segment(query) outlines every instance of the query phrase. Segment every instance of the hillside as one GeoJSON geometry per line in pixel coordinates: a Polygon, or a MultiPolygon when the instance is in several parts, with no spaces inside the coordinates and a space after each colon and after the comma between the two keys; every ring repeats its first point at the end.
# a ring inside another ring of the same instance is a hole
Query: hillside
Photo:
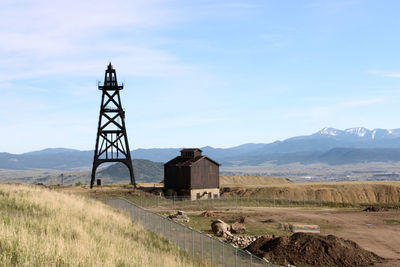
{"type": "Polygon", "coordinates": [[[244,186],[249,187],[260,187],[267,186],[284,184],[288,184],[292,183],[289,179],[283,178],[270,177],[260,176],[221,176],[219,177],[220,181],[220,187],[234,187],[246,185],[244,186]]]}
{"type": "MultiPolygon", "coordinates": [[[[159,162],[153,162],[149,160],[137,159],[133,159],[133,167],[136,181],[159,182],[163,180],[164,170],[163,163],[159,162]]],[[[123,163],[117,163],[98,171],[99,177],[106,178],[110,178],[114,184],[123,181],[129,180],[129,170],[123,163]]]]}
{"type": "Polygon", "coordinates": [[[0,184],[0,255],[2,266],[191,266],[195,264],[188,258],[163,239],[145,230],[140,226],[132,223],[128,216],[115,211],[100,202],[68,194],[53,191],[33,186],[9,184],[0,184]]]}
{"type": "Polygon", "coordinates": [[[289,199],[292,201],[318,201],[344,203],[400,203],[400,182],[375,181],[375,182],[355,182],[334,182],[330,183],[326,182],[274,184],[266,185],[256,188],[251,185],[241,184],[231,185],[229,192],[225,192],[223,196],[237,196],[256,197],[274,199],[289,199]]]}

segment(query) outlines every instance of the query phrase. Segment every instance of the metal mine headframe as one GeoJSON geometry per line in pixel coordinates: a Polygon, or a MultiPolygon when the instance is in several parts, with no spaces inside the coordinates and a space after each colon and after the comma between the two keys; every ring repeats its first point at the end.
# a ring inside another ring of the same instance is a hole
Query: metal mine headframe
{"type": "Polygon", "coordinates": [[[123,89],[123,84],[119,85],[117,81],[116,72],[110,62],[105,72],[105,78],[102,86],[99,82],[98,89],[102,91],[102,96],[95,149],[91,178],[91,189],[95,181],[95,175],[97,167],[104,162],[120,162],[126,165],[129,170],[131,183],[136,187],[130,152],[125,124],[125,112],[122,107],[119,91],[123,89]]]}

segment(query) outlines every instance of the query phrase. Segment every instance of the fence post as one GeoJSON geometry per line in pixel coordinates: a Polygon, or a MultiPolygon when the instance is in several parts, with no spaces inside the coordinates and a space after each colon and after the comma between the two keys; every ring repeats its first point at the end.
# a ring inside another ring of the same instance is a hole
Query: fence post
{"type": "Polygon", "coordinates": [[[224,266],[224,261],[225,263],[224,258],[224,244],[222,241],[222,266],[224,266]]]}
{"type": "Polygon", "coordinates": [[[213,239],[209,239],[211,240],[211,266],[213,263],[213,249],[214,251],[213,246],[214,240],[213,239]]]}
{"type": "Polygon", "coordinates": [[[235,248],[235,267],[237,266],[237,258],[238,250],[239,249],[235,248]]]}
{"type": "Polygon", "coordinates": [[[162,220],[163,224],[162,226],[163,236],[166,237],[166,219],[164,219],[162,220]]]}
{"type": "Polygon", "coordinates": [[[194,257],[194,230],[190,231],[192,232],[192,257],[194,257]]]}
{"type": "Polygon", "coordinates": [[[201,255],[202,261],[204,257],[203,244],[203,235],[200,235],[201,239],[201,255]]]}

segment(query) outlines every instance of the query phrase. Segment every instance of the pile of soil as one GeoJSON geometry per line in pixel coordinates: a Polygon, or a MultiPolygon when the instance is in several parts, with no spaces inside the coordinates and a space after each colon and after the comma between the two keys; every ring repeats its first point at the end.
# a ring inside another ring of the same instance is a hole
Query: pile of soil
{"type": "Polygon", "coordinates": [[[168,218],[175,221],[182,222],[189,222],[190,220],[188,216],[182,211],[177,211],[177,213],[172,215],[168,215],[167,218],[168,218]]]}
{"type": "Polygon", "coordinates": [[[203,217],[218,217],[218,215],[211,211],[205,211],[200,215],[203,217]]]}
{"type": "Polygon", "coordinates": [[[376,206],[370,206],[366,207],[363,211],[370,212],[377,212],[386,211],[388,210],[382,207],[376,206]]]}
{"type": "Polygon", "coordinates": [[[273,219],[267,219],[260,222],[265,223],[274,223],[278,221],[274,219],[273,219]]]}
{"type": "Polygon", "coordinates": [[[276,264],[308,265],[309,266],[361,266],[370,265],[385,260],[374,253],[363,249],[354,242],[349,240],[342,239],[332,235],[325,236],[317,234],[303,233],[296,233],[289,237],[281,237],[273,238],[266,236],[261,237],[247,247],[247,250],[260,257],[264,257],[268,260],[276,264]]]}

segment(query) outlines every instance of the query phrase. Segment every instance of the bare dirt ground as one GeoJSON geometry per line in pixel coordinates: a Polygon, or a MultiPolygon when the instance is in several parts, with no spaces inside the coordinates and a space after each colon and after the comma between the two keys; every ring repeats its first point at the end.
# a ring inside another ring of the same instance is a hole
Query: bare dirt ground
{"type": "Polygon", "coordinates": [[[386,220],[400,220],[400,211],[366,212],[358,210],[319,209],[285,208],[264,207],[260,208],[247,208],[240,211],[244,213],[247,221],[261,226],[267,219],[272,219],[276,221],[306,223],[321,224],[321,234],[325,235],[330,234],[357,242],[363,248],[376,253],[380,256],[391,260],[379,266],[400,266],[400,224],[395,224],[387,223],[386,220]]]}

